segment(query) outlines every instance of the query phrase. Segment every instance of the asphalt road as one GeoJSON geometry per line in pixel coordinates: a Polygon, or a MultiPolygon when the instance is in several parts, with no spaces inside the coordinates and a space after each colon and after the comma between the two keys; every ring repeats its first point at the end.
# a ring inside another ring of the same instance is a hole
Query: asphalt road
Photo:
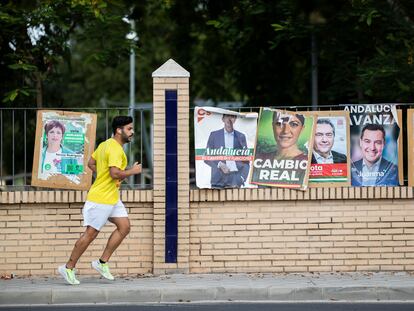
{"type": "Polygon", "coordinates": [[[10,307],[0,306],[0,311],[6,310],[9,311],[99,311],[188,311],[192,310],[197,311],[392,311],[410,311],[414,310],[414,303],[344,303],[340,302],[318,303],[242,303],[228,302],[226,303],[192,304],[162,304],[140,305],[121,305],[117,304],[109,305],[76,305],[54,306],[40,306],[10,307]]]}

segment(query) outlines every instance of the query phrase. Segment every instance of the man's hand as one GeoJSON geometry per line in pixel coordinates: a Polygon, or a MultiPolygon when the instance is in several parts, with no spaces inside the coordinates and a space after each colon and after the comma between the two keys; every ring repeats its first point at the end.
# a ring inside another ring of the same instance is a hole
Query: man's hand
{"type": "Polygon", "coordinates": [[[142,164],[139,164],[139,162],[135,162],[131,168],[130,167],[130,171],[131,169],[134,175],[139,174],[142,172],[142,164]]]}
{"type": "Polygon", "coordinates": [[[220,170],[225,174],[229,174],[230,172],[230,170],[224,162],[219,162],[218,167],[219,165],[220,170]]]}

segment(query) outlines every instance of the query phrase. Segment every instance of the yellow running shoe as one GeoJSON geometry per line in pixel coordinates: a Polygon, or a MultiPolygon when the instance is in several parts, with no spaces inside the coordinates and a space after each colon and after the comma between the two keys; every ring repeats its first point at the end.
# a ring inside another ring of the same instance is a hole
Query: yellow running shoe
{"type": "Polygon", "coordinates": [[[108,264],[107,263],[103,264],[98,261],[100,260],[96,260],[91,262],[92,267],[97,271],[105,278],[109,280],[114,280],[114,278],[112,274],[110,273],[108,264]]]}
{"type": "Polygon", "coordinates": [[[66,281],[68,284],[73,285],[79,285],[80,283],[76,278],[76,277],[74,269],[70,269],[66,268],[66,265],[63,265],[58,267],[58,271],[66,281]]]}

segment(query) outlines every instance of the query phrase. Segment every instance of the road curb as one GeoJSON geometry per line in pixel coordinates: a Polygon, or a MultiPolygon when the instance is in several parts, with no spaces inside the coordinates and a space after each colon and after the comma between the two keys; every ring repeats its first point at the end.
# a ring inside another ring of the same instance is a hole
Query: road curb
{"type": "Polygon", "coordinates": [[[56,288],[48,288],[27,291],[17,290],[8,290],[0,292],[0,305],[27,305],[46,304],[51,305],[55,304],[104,303],[163,303],[186,302],[217,301],[253,301],[257,302],[276,301],[294,301],[298,302],[305,301],[414,301],[414,287],[292,287],[279,287],[275,286],[263,287],[220,286],[214,287],[182,287],[146,288],[142,287],[130,288],[109,287],[95,288],[84,288],[80,287],[56,288]]]}

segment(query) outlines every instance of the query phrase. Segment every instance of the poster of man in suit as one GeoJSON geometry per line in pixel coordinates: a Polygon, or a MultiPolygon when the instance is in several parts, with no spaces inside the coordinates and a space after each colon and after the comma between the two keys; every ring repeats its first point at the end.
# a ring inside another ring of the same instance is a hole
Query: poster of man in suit
{"type": "Polygon", "coordinates": [[[256,131],[257,113],[249,113],[245,114],[213,107],[195,107],[195,130],[196,177],[196,183],[199,188],[242,188],[251,187],[248,181],[249,174],[253,157],[254,143],[256,131]]]}
{"type": "Polygon", "coordinates": [[[311,164],[309,176],[309,182],[311,187],[330,186],[350,186],[350,170],[349,151],[349,113],[344,111],[319,111],[315,130],[311,164]]]}
{"type": "Polygon", "coordinates": [[[374,104],[370,105],[356,105],[344,107],[350,112],[351,130],[351,182],[352,186],[395,186],[399,185],[399,152],[398,141],[400,133],[400,129],[397,111],[395,105],[387,104],[374,104]]]}

